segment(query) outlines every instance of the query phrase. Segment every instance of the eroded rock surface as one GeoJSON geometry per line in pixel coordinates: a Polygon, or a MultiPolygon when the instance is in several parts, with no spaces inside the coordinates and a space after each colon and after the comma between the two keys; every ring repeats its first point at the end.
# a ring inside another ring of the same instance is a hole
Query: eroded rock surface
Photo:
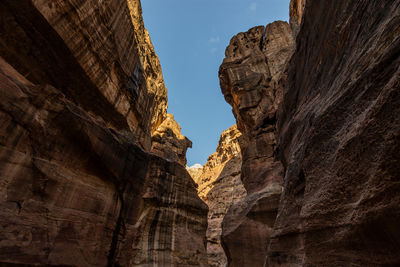
{"type": "Polygon", "coordinates": [[[167,102],[167,91],[164,84],[160,65],[143,22],[139,0],[112,0],[107,2],[94,0],[50,0],[42,0],[22,1],[6,0],[0,2],[2,41],[0,45],[0,55],[28,79],[36,84],[51,84],[86,109],[102,116],[107,123],[118,129],[129,130],[135,134],[139,146],[147,150],[151,148],[151,134],[159,126],[166,116],[167,102]]]}
{"type": "Polygon", "coordinates": [[[255,27],[244,33],[240,33],[233,38],[226,50],[226,56],[220,68],[219,74],[222,91],[228,103],[232,105],[239,129],[243,134],[243,141],[241,142],[242,158],[241,179],[247,192],[247,196],[231,206],[223,221],[222,234],[222,240],[229,262],[229,266],[263,266],[278,207],[282,184],[283,168],[275,153],[276,143],[276,113],[282,94],[282,88],[281,84],[286,64],[294,49],[294,43],[291,29],[288,23],[279,21],[263,27],[255,27]]]}
{"type": "Polygon", "coordinates": [[[162,157],[171,161],[175,161],[180,163],[181,165],[186,166],[186,152],[189,147],[192,147],[192,142],[186,137],[181,134],[181,128],[174,118],[172,114],[167,114],[165,119],[157,129],[153,132],[152,139],[152,145],[151,152],[162,157]]]}
{"type": "Polygon", "coordinates": [[[288,77],[281,109],[279,113],[279,152],[285,168],[284,189],[268,258],[268,266],[396,266],[400,264],[399,246],[400,242],[399,214],[400,142],[400,23],[400,1],[351,1],[347,0],[329,1],[307,0],[302,25],[297,36],[297,50],[289,65],[288,77]]]}
{"type": "Polygon", "coordinates": [[[0,1],[0,56],[0,145],[0,263],[5,265],[112,266],[207,266],[206,245],[207,207],[197,196],[196,187],[184,167],[186,150],[176,150],[176,158],[170,160],[168,155],[151,153],[151,135],[166,135],[167,145],[182,141],[187,145],[189,141],[176,133],[177,141],[166,133],[171,125],[172,130],[179,128],[166,113],[166,91],[158,61],[142,21],[139,1],[12,1],[0,1]]]}
{"type": "Polygon", "coordinates": [[[192,168],[188,171],[198,185],[198,194],[205,202],[209,208],[208,218],[207,245],[208,262],[209,266],[227,266],[227,259],[221,244],[222,222],[225,215],[230,207],[245,197],[246,192],[240,179],[242,157],[239,144],[242,135],[238,130],[236,124],[222,133],[219,142],[216,152],[210,155],[206,164],[201,168],[192,168]]]}

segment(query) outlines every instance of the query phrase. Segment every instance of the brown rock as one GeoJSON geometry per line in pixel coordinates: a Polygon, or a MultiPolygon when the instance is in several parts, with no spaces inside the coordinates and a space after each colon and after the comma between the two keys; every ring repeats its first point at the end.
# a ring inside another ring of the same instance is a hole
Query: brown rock
{"type": "Polygon", "coordinates": [[[0,265],[115,266],[149,265],[170,266],[205,266],[207,262],[205,244],[207,206],[197,197],[195,185],[184,167],[186,146],[189,141],[176,133],[176,126],[166,114],[166,93],[159,64],[142,21],[139,1],[112,0],[106,3],[92,0],[80,1],[14,1],[0,1],[0,53],[6,60],[0,59],[0,227],[0,265]],[[154,144],[162,157],[145,151],[151,149],[151,135],[154,131],[168,146],[162,149],[158,143],[154,144]],[[175,151],[174,161],[162,158],[169,157],[172,143],[183,146],[175,151]],[[177,139],[173,140],[167,133],[169,125],[177,139]]]}
{"type": "Polygon", "coordinates": [[[0,225],[1,229],[0,262],[33,265],[58,265],[91,266],[148,264],[198,266],[207,264],[204,243],[207,207],[197,196],[193,182],[183,166],[146,153],[127,138],[128,134],[109,129],[101,118],[93,116],[74,104],[52,86],[33,85],[1,59],[0,64],[0,88],[2,97],[0,101],[0,155],[1,185],[0,196],[0,225]]]}
{"type": "Polygon", "coordinates": [[[236,125],[234,125],[222,133],[219,142],[216,152],[209,156],[207,163],[202,168],[190,167],[189,172],[198,185],[198,194],[205,202],[209,206],[207,238],[207,244],[208,262],[209,266],[226,266],[227,260],[221,244],[222,222],[225,215],[230,207],[244,197],[246,193],[240,178],[241,166],[241,158],[239,142],[242,134],[238,130],[236,125]]]}
{"type": "Polygon", "coordinates": [[[167,92],[164,84],[160,65],[143,22],[139,0],[113,0],[105,2],[94,0],[41,0],[23,1],[5,0],[0,2],[1,32],[0,55],[26,77],[35,84],[50,84],[61,90],[67,97],[87,110],[101,115],[108,124],[119,130],[129,130],[135,134],[138,145],[147,150],[151,148],[151,134],[165,118],[167,106],[167,92]]]}
{"type": "Polygon", "coordinates": [[[243,141],[240,145],[242,153],[241,179],[247,192],[247,196],[231,206],[223,221],[222,232],[222,240],[229,262],[229,266],[263,266],[278,207],[282,181],[283,169],[281,164],[275,156],[276,138],[275,128],[276,114],[282,93],[282,80],[286,64],[293,52],[294,44],[292,33],[288,23],[278,21],[270,24],[265,28],[261,26],[253,28],[245,33],[240,33],[233,38],[226,50],[226,57],[221,65],[219,73],[221,88],[227,102],[232,105],[239,129],[243,134],[243,141]]]}
{"type": "Polygon", "coordinates": [[[186,152],[189,147],[192,147],[192,142],[187,138],[181,134],[181,128],[174,118],[172,114],[167,114],[165,119],[160,125],[153,133],[152,138],[152,145],[151,152],[162,157],[171,161],[175,161],[180,163],[181,165],[186,166],[186,152]]]}
{"type": "Polygon", "coordinates": [[[290,21],[290,25],[294,36],[298,36],[297,35],[299,31],[302,20],[303,15],[305,6],[306,4],[306,0],[291,0],[290,3],[289,11],[290,21]]]}
{"type": "Polygon", "coordinates": [[[353,0],[322,1],[308,0],[304,14],[302,25],[297,37],[297,50],[290,63],[282,107],[279,113],[279,149],[285,169],[285,183],[268,259],[268,266],[396,266],[400,265],[399,195],[400,159],[398,152],[400,148],[400,40],[400,3],[394,0],[384,1],[353,0]]]}

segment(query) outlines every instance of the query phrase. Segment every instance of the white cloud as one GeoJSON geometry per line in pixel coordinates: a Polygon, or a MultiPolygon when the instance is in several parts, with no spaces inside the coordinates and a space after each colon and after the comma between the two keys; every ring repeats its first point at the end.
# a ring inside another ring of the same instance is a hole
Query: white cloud
{"type": "Polygon", "coordinates": [[[254,1],[253,4],[252,2],[248,9],[251,11],[256,11],[257,9],[257,5],[254,1]]]}
{"type": "Polygon", "coordinates": [[[209,39],[209,43],[214,43],[212,44],[216,43],[220,43],[220,37],[218,36],[216,37],[212,37],[209,39]]]}
{"type": "Polygon", "coordinates": [[[204,167],[200,164],[198,163],[195,164],[189,167],[188,166],[185,168],[190,169],[200,169],[204,167]]]}

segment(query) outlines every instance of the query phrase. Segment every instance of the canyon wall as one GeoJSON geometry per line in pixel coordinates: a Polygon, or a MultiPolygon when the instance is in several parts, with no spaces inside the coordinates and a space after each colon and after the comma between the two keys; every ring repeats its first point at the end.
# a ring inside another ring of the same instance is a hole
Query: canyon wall
{"type": "Polygon", "coordinates": [[[179,125],[166,113],[167,97],[160,66],[143,23],[139,1],[114,0],[110,1],[63,1],[29,0],[18,1],[6,0],[0,2],[0,92],[0,263],[6,265],[87,266],[207,266],[206,249],[207,207],[197,196],[195,184],[185,169],[185,151],[192,143],[181,135],[179,125]]]}
{"type": "Polygon", "coordinates": [[[248,195],[231,206],[223,220],[222,233],[222,240],[228,260],[230,266],[263,266],[278,207],[282,186],[283,168],[275,153],[277,143],[276,134],[276,114],[282,95],[282,83],[285,66],[294,49],[294,43],[291,29],[288,23],[279,21],[265,26],[255,27],[244,33],[240,33],[233,38],[226,50],[226,56],[220,68],[219,73],[221,88],[226,100],[232,107],[239,129],[243,134],[241,145],[242,156],[241,173],[241,179],[248,195]]]}
{"type": "Polygon", "coordinates": [[[397,226],[400,218],[398,190],[400,158],[396,152],[399,148],[400,120],[397,114],[400,106],[400,4],[396,1],[309,1],[292,0],[290,6],[290,25],[271,33],[281,22],[270,24],[263,36],[263,27],[257,27],[234,37],[226,51],[226,57],[219,71],[222,93],[230,104],[245,142],[241,144],[242,160],[241,178],[248,195],[232,206],[224,218],[222,229],[222,240],[230,266],[399,266],[400,231],[397,226]],[[296,39],[295,50],[290,41],[289,35],[296,39]],[[263,191],[271,194],[260,197],[263,191]]]}
{"type": "Polygon", "coordinates": [[[278,119],[279,143],[279,156],[285,168],[284,189],[269,251],[268,266],[399,266],[400,260],[399,199],[400,158],[398,153],[400,146],[400,44],[400,1],[351,1],[347,0],[329,1],[307,0],[302,22],[297,37],[296,52],[288,65],[288,75],[278,119]]]}
{"type": "Polygon", "coordinates": [[[227,260],[221,244],[222,222],[225,215],[230,207],[245,197],[246,192],[240,179],[242,157],[239,142],[240,144],[242,135],[238,130],[236,125],[234,125],[222,133],[215,153],[211,154],[208,159],[206,164],[201,168],[190,168],[189,172],[198,185],[198,194],[209,207],[208,217],[207,244],[208,264],[215,267],[226,266],[227,260]]]}

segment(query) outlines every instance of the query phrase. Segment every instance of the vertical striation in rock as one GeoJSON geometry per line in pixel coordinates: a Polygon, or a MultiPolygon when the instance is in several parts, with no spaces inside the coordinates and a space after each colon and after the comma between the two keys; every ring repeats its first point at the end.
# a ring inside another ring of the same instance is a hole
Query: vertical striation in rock
{"type": "Polygon", "coordinates": [[[399,184],[400,110],[400,2],[393,0],[384,1],[352,0],[324,1],[308,0],[297,39],[297,50],[290,62],[282,106],[279,112],[279,152],[285,168],[284,189],[268,257],[268,266],[396,266],[400,264],[399,246],[400,242],[399,184]]]}
{"type": "Polygon", "coordinates": [[[0,265],[87,266],[207,266],[205,245],[207,207],[197,196],[196,187],[184,167],[186,147],[191,143],[179,133],[179,127],[172,116],[166,114],[167,99],[160,66],[141,18],[140,2],[119,0],[103,1],[48,1],[44,0],[20,1],[5,0],[0,3],[0,147],[0,265]],[[152,133],[154,142],[153,153],[149,153],[152,133]]]}
{"type": "Polygon", "coordinates": [[[191,173],[192,177],[198,185],[198,194],[205,202],[209,208],[208,218],[207,245],[208,262],[209,266],[226,266],[227,260],[221,244],[222,221],[229,208],[244,197],[246,192],[240,179],[241,165],[241,155],[239,143],[240,143],[241,134],[238,130],[236,124],[222,133],[219,142],[216,152],[209,156],[207,163],[201,168],[193,168],[189,169],[189,173],[191,173]]]}
{"type": "Polygon", "coordinates": [[[290,21],[290,25],[294,36],[297,36],[301,24],[305,6],[306,4],[306,0],[291,0],[290,3],[289,11],[290,21]]]}
{"type": "Polygon", "coordinates": [[[233,112],[237,121],[239,130],[243,133],[243,141],[240,145],[242,153],[241,179],[247,192],[247,196],[231,206],[223,221],[222,234],[222,240],[229,262],[229,266],[263,266],[278,207],[279,197],[282,190],[282,182],[283,168],[275,153],[276,143],[276,112],[282,96],[282,83],[285,77],[284,73],[286,64],[294,49],[294,42],[289,23],[278,21],[263,27],[255,27],[244,33],[240,33],[233,38],[226,50],[226,56],[220,68],[219,73],[221,88],[226,100],[233,108],[233,112]]]}
{"type": "Polygon", "coordinates": [[[31,81],[36,84],[52,84],[75,102],[89,110],[102,116],[107,123],[118,129],[126,129],[134,132],[139,145],[148,151],[151,146],[151,134],[165,118],[167,106],[167,95],[158,58],[155,53],[148,34],[143,24],[139,0],[115,0],[107,1],[87,0],[83,1],[77,0],[43,0],[21,1],[5,0],[0,3],[2,41],[0,45],[0,55],[31,81]]]}

